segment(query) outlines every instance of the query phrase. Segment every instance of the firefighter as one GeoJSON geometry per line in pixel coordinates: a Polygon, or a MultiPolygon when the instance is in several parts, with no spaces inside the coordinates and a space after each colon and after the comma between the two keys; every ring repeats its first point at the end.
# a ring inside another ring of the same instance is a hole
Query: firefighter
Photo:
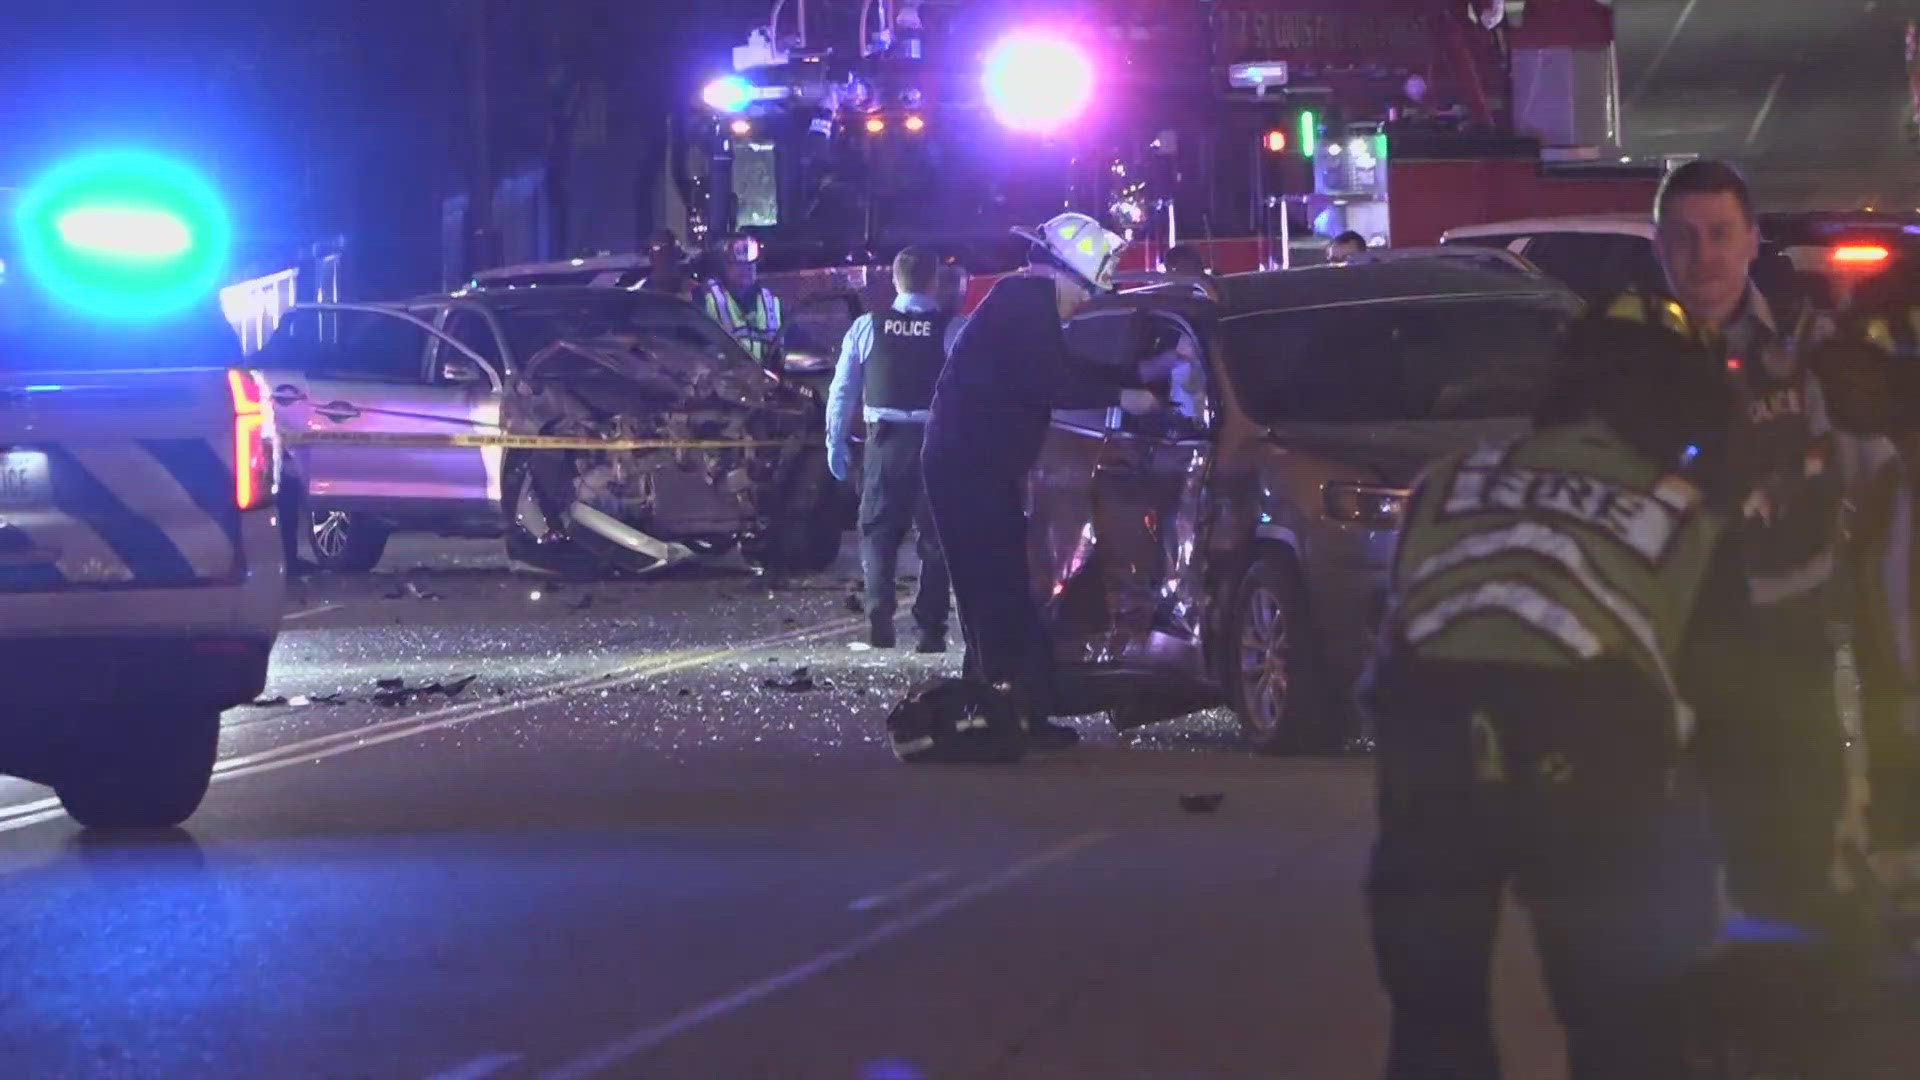
{"type": "Polygon", "coordinates": [[[637,287],[642,291],[665,293],[689,299],[694,293],[695,281],[687,270],[685,258],[674,233],[669,229],[662,229],[653,234],[649,247],[649,272],[637,287]]]}
{"type": "Polygon", "coordinates": [[[1836,336],[1813,351],[1809,361],[1824,382],[1835,425],[1868,440],[1867,476],[1852,524],[1853,650],[1861,685],[1861,715],[1867,753],[1866,825],[1857,831],[1866,848],[1866,862],[1889,903],[1891,942],[1899,953],[1920,958],[1920,644],[1920,517],[1915,514],[1920,502],[1920,265],[1906,260],[1861,286],[1840,321],[1836,336]]]}
{"type": "Polygon", "coordinates": [[[967,674],[1016,689],[1036,748],[1069,747],[1079,740],[1074,729],[1052,722],[1054,696],[1052,647],[1031,592],[1027,563],[1026,478],[1040,451],[1054,409],[1114,407],[1145,414],[1159,405],[1152,393],[1101,382],[1092,376],[1093,363],[1070,355],[1061,322],[1110,287],[1121,240],[1085,215],[1070,213],[1055,217],[1036,230],[1017,228],[1013,232],[1031,244],[1028,271],[999,281],[971,316],[954,345],[936,387],[922,456],[928,495],[941,546],[946,553],[967,645],[967,674]]]}
{"type": "Polygon", "coordinates": [[[946,355],[946,332],[952,319],[935,300],[939,262],[936,253],[924,247],[907,247],[892,263],[896,299],[886,313],[860,315],[846,334],[829,394],[827,442],[829,468],[836,479],[845,480],[849,472],[854,411],[863,398],[867,436],[860,501],[859,526],[870,644],[877,649],[895,648],[896,583],[899,549],[910,530],[915,533],[922,568],[913,613],[918,632],[917,653],[945,653],[951,593],[946,562],[928,509],[921,459],[929,407],[946,355]]]}
{"type": "Polygon", "coordinates": [[[702,302],[706,313],[720,323],[746,350],[753,358],[769,368],[776,362],[786,329],[781,301],[772,291],[758,284],[757,263],[760,253],[760,243],[749,236],[734,236],[722,241],[716,253],[720,263],[718,279],[708,282],[702,292],[702,302]]]}
{"type": "Polygon", "coordinates": [[[1530,912],[1548,989],[1565,1032],[1573,1080],[1662,1080],[1682,1072],[1684,1030],[1667,995],[1713,945],[1719,925],[1714,860],[1705,809],[1688,779],[1682,649],[1706,613],[1732,619],[1741,601],[1737,563],[1719,555],[1725,486],[1716,480],[1730,392],[1677,302],[1631,295],[1571,326],[1561,347],[1564,364],[1536,412],[1533,433],[1441,459],[1415,488],[1393,570],[1393,601],[1361,699],[1377,725],[1379,833],[1368,888],[1378,970],[1393,1007],[1389,1080],[1494,1080],[1500,1073],[1490,1018],[1490,964],[1507,884],[1530,912]]]}
{"type": "Polygon", "coordinates": [[[1812,929],[1836,927],[1854,918],[1845,899],[1831,887],[1844,801],[1844,739],[1836,691],[1836,651],[1829,624],[1834,602],[1830,587],[1838,560],[1845,445],[1827,420],[1820,384],[1797,358],[1793,324],[1780,321],[1748,276],[1760,243],[1751,195],[1739,171],[1722,162],[1697,160],[1667,173],[1656,198],[1656,246],[1675,295],[1696,322],[1716,329],[1723,364],[1737,377],[1728,454],[1740,492],[1733,540],[1745,565],[1753,615],[1707,650],[1721,670],[1707,685],[1715,692],[1699,701],[1702,757],[1723,842],[1731,900],[1748,916],[1812,929]]]}

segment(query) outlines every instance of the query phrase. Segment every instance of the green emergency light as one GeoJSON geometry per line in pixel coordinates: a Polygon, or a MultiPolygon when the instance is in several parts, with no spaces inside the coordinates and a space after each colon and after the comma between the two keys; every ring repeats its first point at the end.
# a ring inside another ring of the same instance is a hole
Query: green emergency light
{"type": "Polygon", "coordinates": [[[1300,151],[1303,156],[1310,158],[1314,156],[1316,151],[1318,131],[1317,118],[1312,110],[1303,110],[1299,115],[1299,141],[1300,151]]]}

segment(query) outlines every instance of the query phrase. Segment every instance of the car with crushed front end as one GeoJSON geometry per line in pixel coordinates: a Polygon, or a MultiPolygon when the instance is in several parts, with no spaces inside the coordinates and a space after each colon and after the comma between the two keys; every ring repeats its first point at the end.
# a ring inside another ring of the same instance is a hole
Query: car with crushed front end
{"type": "Polygon", "coordinates": [[[1488,268],[1435,257],[1153,283],[1096,301],[1074,317],[1067,331],[1076,354],[1126,373],[1144,357],[1182,356],[1159,386],[1172,407],[1144,418],[1113,411],[1057,411],[1031,482],[1030,568],[1061,669],[1063,713],[1105,714],[1127,728],[1226,704],[1236,713],[1249,743],[1268,752],[1332,747],[1356,735],[1350,694],[1386,602],[1390,562],[1412,484],[1430,459],[1477,441],[1519,431],[1553,367],[1557,335],[1584,305],[1567,287],[1523,265],[1488,268]]]}
{"type": "Polygon", "coordinates": [[[812,392],[768,373],[695,306],[677,297],[588,286],[467,292],[392,304],[315,304],[292,308],[260,356],[280,426],[287,434],[289,500],[307,517],[315,559],[328,569],[367,570],[377,564],[392,533],[405,530],[454,535],[504,535],[515,566],[549,573],[643,573],[717,556],[738,545],[751,564],[771,569],[812,570],[830,566],[839,551],[840,528],[830,508],[837,492],[825,465],[821,404],[812,392]],[[557,448],[528,442],[528,437],[568,440],[557,448]]]}

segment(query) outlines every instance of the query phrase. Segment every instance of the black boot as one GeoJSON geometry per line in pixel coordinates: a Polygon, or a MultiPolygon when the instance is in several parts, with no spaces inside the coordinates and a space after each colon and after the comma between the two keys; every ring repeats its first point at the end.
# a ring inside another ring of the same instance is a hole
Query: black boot
{"type": "Polygon", "coordinates": [[[891,617],[883,619],[870,615],[870,628],[868,641],[873,649],[894,649],[897,644],[896,632],[891,617]]]}
{"type": "Polygon", "coordinates": [[[947,637],[945,628],[932,629],[920,628],[919,638],[915,651],[920,654],[944,654],[947,650],[947,637]]]}

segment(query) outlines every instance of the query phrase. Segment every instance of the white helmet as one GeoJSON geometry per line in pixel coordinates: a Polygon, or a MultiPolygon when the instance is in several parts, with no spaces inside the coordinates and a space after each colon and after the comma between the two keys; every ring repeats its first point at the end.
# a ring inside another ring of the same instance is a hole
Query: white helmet
{"type": "Polygon", "coordinates": [[[1047,252],[1053,259],[1080,278],[1096,292],[1111,290],[1120,251],[1126,244],[1125,239],[1106,229],[1090,216],[1069,212],[1050,219],[1037,230],[1015,227],[1010,231],[1047,252]]]}

